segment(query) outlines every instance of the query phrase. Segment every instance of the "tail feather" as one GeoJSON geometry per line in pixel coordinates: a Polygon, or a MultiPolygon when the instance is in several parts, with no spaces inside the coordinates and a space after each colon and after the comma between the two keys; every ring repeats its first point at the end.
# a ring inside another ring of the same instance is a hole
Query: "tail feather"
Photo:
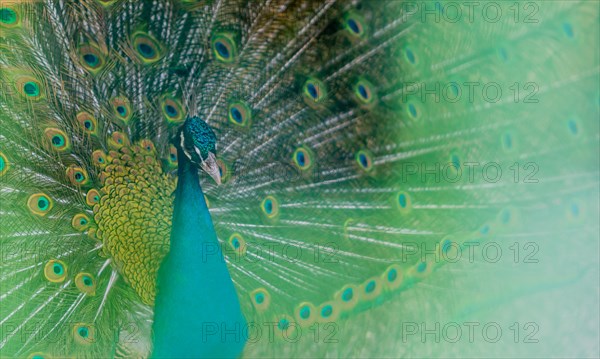
{"type": "MultiPolygon", "coordinates": [[[[449,2],[353,1],[87,1],[2,3],[3,13],[0,64],[2,83],[8,87],[0,96],[0,157],[1,243],[0,352],[7,356],[148,357],[155,273],[168,247],[177,156],[172,141],[186,115],[199,115],[215,130],[223,185],[203,183],[211,214],[248,322],[275,326],[276,341],[249,341],[245,356],[420,356],[476,354],[483,346],[423,345],[416,336],[406,336],[406,323],[494,318],[492,307],[512,308],[520,300],[550,301],[543,295],[568,284],[586,287],[594,278],[583,244],[575,244],[564,253],[579,264],[561,263],[561,273],[551,269],[552,254],[564,250],[557,238],[578,233],[587,238],[598,232],[589,220],[599,211],[590,194],[597,194],[598,162],[598,54],[586,48],[598,41],[598,14],[592,2],[515,3],[520,11],[516,22],[513,4],[497,4],[505,15],[495,23],[479,12],[448,22],[449,2]],[[509,266],[497,266],[466,256],[472,244],[499,243],[507,254],[513,241],[524,251],[530,237],[541,241],[546,235],[553,239],[542,256],[547,261],[531,274],[509,266]],[[498,269],[513,284],[508,287],[496,286],[498,269]],[[323,330],[316,345],[310,332],[317,324],[323,330]],[[352,349],[348,342],[365,342],[365,349],[352,349]],[[461,249],[463,256],[454,262],[447,258],[461,249]],[[393,324],[401,316],[404,327],[393,324]]],[[[544,321],[545,306],[533,315],[544,321]]],[[[492,352],[505,356],[507,345],[492,352]]]]}

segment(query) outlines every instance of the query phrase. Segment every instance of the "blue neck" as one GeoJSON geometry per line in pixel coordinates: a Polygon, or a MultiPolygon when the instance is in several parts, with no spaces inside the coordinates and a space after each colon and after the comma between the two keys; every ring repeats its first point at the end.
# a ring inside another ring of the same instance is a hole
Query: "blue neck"
{"type": "Polygon", "coordinates": [[[170,251],[161,264],[158,274],[153,330],[154,344],[152,357],[157,358],[179,358],[220,357],[233,358],[239,356],[245,344],[246,321],[241,312],[239,301],[222,254],[200,184],[198,171],[189,161],[182,151],[178,149],[178,182],[176,192],[170,241],[170,251]]]}

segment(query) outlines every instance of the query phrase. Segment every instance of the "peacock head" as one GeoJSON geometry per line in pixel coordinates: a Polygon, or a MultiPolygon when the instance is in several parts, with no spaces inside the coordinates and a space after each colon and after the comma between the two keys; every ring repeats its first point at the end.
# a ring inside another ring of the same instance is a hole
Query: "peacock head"
{"type": "Polygon", "coordinates": [[[190,162],[203,170],[213,178],[217,184],[221,184],[221,177],[220,170],[217,163],[216,156],[216,137],[213,131],[207,123],[197,116],[193,116],[187,118],[179,132],[179,138],[178,145],[190,162]]]}

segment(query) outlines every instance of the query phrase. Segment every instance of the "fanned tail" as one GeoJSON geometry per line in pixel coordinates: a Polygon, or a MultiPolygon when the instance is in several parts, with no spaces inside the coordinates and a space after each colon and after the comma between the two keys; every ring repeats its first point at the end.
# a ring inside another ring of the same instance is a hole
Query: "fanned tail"
{"type": "MultiPolygon", "coordinates": [[[[151,352],[150,333],[156,269],[168,249],[177,156],[171,140],[187,114],[199,115],[215,130],[223,185],[202,181],[211,215],[250,328],[235,328],[235,335],[249,335],[245,356],[361,357],[384,356],[476,356],[484,350],[491,355],[581,355],[586,349],[559,349],[566,328],[552,332],[548,346],[507,345],[515,338],[505,335],[499,345],[431,341],[422,330],[455,322],[499,323],[506,334],[513,322],[526,317],[543,329],[556,326],[560,318],[551,314],[552,302],[573,303],[599,278],[588,253],[597,253],[598,183],[598,54],[588,47],[598,42],[598,11],[592,2],[490,3],[504,14],[495,22],[487,14],[460,6],[462,16],[454,22],[452,2],[352,1],[105,1],[2,3],[1,75],[4,88],[0,100],[0,192],[2,269],[0,273],[0,352],[4,356],[146,357],[151,352]],[[571,284],[574,289],[562,298],[554,292],[571,284]],[[488,260],[499,247],[503,254],[497,262],[488,260]],[[539,260],[534,268],[523,260],[539,260]]],[[[593,318],[572,314],[598,334],[593,318]]]]}

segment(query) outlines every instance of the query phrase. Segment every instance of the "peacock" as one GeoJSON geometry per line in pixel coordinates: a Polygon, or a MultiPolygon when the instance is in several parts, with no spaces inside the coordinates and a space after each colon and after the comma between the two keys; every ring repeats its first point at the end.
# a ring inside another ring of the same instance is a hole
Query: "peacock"
{"type": "Polygon", "coordinates": [[[239,0],[0,0],[0,357],[7,358],[390,357],[599,357],[599,214],[600,4],[594,1],[543,1],[239,0]]]}

